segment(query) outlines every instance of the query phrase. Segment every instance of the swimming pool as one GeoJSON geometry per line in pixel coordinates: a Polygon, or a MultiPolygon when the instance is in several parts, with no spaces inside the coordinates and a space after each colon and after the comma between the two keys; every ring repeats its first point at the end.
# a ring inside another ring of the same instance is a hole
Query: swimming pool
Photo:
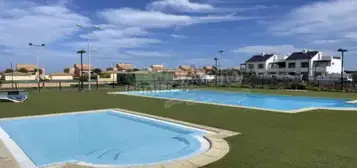
{"type": "Polygon", "coordinates": [[[171,91],[167,90],[168,91],[142,91],[122,92],[121,94],[135,95],[140,96],[146,96],[158,98],[173,99],[178,100],[199,102],[206,103],[213,103],[223,105],[238,106],[242,107],[260,109],[283,112],[296,112],[300,110],[309,109],[323,108],[328,109],[353,109],[357,110],[357,104],[347,103],[347,101],[352,101],[348,99],[318,98],[314,97],[287,96],[279,95],[258,94],[246,92],[231,92],[219,91],[197,90],[188,91],[180,90],[175,90],[171,91]]]}
{"type": "Polygon", "coordinates": [[[210,148],[209,142],[203,138],[207,131],[153,119],[112,110],[105,110],[100,112],[74,113],[61,115],[1,120],[0,126],[17,145],[36,166],[43,166],[66,162],[84,162],[87,164],[106,165],[133,166],[151,164],[155,164],[195,156],[206,151],[210,148]]]}

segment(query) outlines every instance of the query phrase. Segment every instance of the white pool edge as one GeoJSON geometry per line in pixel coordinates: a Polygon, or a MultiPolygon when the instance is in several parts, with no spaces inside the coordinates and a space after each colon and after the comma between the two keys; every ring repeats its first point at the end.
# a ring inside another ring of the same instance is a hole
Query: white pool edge
{"type": "MultiPolygon", "coordinates": [[[[233,105],[218,103],[206,102],[200,101],[186,100],[182,99],[170,98],[155,96],[149,96],[133,94],[129,92],[108,92],[108,94],[112,94],[113,95],[117,94],[124,95],[142,97],[148,98],[161,99],[170,100],[186,102],[202,104],[215,105],[230,107],[242,108],[247,109],[260,110],[272,112],[283,113],[292,113],[290,114],[297,113],[306,112],[314,110],[330,110],[349,111],[357,111],[357,108],[351,108],[335,107],[337,108],[331,107],[312,107],[304,108],[293,110],[278,110],[263,108],[251,107],[245,106],[233,105]]],[[[346,103],[357,103],[357,99],[356,101],[349,101],[346,103]]]]}
{"type": "MultiPolygon", "coordinates": [[[[186,126],[188,125],[173,122],[162,119],[151,118],[150,116],[141,116],[136,114],[132,114],[131,111],[126,110],[122,109],[101,109],[99,110],[93,110],[72,112],[66,113],[53,114],[30,116],[18,117],[8,118],[4,118],[0,119],[0,120],[12,120],[30,118],[48,117],[52,116],[71,115],[76,114],[95,113],[109,111],[122,114],[134,116],[139,118],[143,118],[172,125],[196,130],[201,131],[206,134],[201,136],[195,135],[191,135],[195,138],[201,143],[201,148],[197,151],[189,155],[180,157],[176,159],[165,161],[145,164],[135,165],[105,165],[88,163],[80,161],[72,160],[54,163],[38,166],[34,163],[26,153],[18,146],[14,140],[12,140],[10,136],[0,126],[0,140],[1,140],[17,162],[22,168],[45,168],[64,164],[73,163],[78,165],[87,166],[91,166],[107,168],[120,167],[137,167],[157,165],[164,165],[172,162],[189,160],[193,157],[197,157],[204,154],[212,149],[210,144],[212,143],[207,135],[211,136],[219,133],[203,129],[192,126],[186,126]]],[[[225,131],[232,136],[240,134],[240,133],[233,132],[224,130],[221,132],[225,131]]]]}
{"type": "Polygon", "coordinates": [[[0,139],[4,144],[5,146],[9,151],[15,159],[20,166],[20,167],[27,168],[37,168],[37,167],[34,163],[25,153],[16,143],[15,141],[11,139],[11,137],[7,134],[5,130],[2,129],[2,127],[0,127],[0,139]]]}

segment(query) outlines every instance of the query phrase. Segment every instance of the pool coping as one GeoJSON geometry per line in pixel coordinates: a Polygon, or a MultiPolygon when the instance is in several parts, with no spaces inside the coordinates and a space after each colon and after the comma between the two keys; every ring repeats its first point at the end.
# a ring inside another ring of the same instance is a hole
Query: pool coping
{"type": "MultiPolygon", "coordinates": [[[[229,152],[230,148],[228,142],[223,139],[225,138],[241,134],[240,133],[226,130],[192,123],[159,116],[152,115],[124,109],[115,108],[109,109],[92,110],[72,112],[53,114],[39,115],[31,116],[27,116],[8,118],[1,118],[0,120],[28,118],[40,117],[53,116],[73,114],[84,113],[95,113],[104,111],[109,110],[135,115],[139,117],[145,117],[150,119],[159,120],[164,122],[168,122],[172,124],[178,124],[185,127],[191,127],[195,129],[199,129],[206,130],[207,134],[202,137],[207,140],[210,145],[209,149],[206,151],[197,155],[188,158],[175,160],[163,163],[134,166],[99,165],[91,164],[79,161],[68,161],[60,163],[56,163],[49,165],[41,166],[41,168],[93,168],[97,167],[116,168],[185,168],[195,168],[203,166],[214,162],[222,158],[229,152]]],[[[17,166],[11,168],[32,168],[37,167],[23,151],[16,144],[10,137],[3,137],[4,135],[0,134],[0,143],[5,143],[5,145],[0,147],[0,154],[5,153],[7,159],[17,164],[17,166]],[[10,146],[8,145],[10,142],[10,146]]],[[[5,163],[1,159],[0,162],[0,166],[3,166],[5,163]]],[[[0,126],[0,133],[1,132],[2,128],[0,126]]]]}
{"type": "MultiPolygon", "coordinates": [[[[251,107],[245,106],[233,105],[218,103],[207,102],[188,100],[172,98],[158,97],[148,96],[142,95],[128,94],[128,92],[109,92],[106,94],[114,95],[118,95],[135,96],[140,97],[157,99],[166,100],[171,100],[185,102],[201,104],[215,105],[229,107],[241,108],[245,109],[249,109],[265,111],[281,113],[289,113],[291,114],[305,112],[316,110],[329,110],[348,111],[357,111],[357,108],[336,108],[330,107],[332,108],[326,107],[313,107],[303,108],[295,110],[278,110],[263,108],[251,107]]],[[[353,104],[356,103],[357,105],[357,100],[353,100],[355,101],[348,101],[345,103],[349,103],[353,104]]],[[[146,91],[149,92],[151,91],[146,91]]]]}

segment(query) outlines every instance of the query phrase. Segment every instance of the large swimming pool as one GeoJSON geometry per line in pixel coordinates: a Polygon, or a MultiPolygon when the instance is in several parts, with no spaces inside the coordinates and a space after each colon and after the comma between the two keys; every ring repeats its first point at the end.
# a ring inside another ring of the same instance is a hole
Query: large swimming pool
{"type": "Polygon", "coordinates": [[[81,161],[89,164],[131,166],[166,162],[182,158],[192,157],[208,150],[210,145],[203,137],[207,132],[203,130],[193,128],[152,119],[111,110],[106,111],[83,113],[77,113],[61,115],[40,117],[0,120],[1,127],[33,163],[37,166],[51,165],[56,163],[81,161]]]}
{"type": "Polygon", "coordinates": [[[288,96],[278,95],[258,94],[246,92],[231,92],[219,91],[197,90],[188,91],[178,90],[172,91],[143,91],[123,92],[122,94],[134,95],[141,96],[146,96],[158,98],[172,99],[179,100],[200,102],[207,103],[214,103],[224,105],[229,105],[245,107],[250,108],[255,108],[269,110],[273,111],[290,112],[294,112],[298,110],[313,108],[346,108],[350,109],[357,108],[357,104],[347,103],[347,102],[352,100],[346,99],[320,98],[312,97],[288,96]]]}

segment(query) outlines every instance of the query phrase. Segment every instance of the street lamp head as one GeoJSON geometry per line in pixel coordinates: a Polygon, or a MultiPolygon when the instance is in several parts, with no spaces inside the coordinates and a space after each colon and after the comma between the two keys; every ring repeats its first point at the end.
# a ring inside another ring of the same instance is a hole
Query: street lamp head
{"type": "Polygon", "coordinates": [[[101,30],[100,26],[94,26],[94,28],[99,30],[100,28],[101,30]]]}
{"type": "Polygon", "coordinates": [[[31,46],[34,44],[30,43],[28,44],[31,46]]]}
{"type": "Polygon", "coordinates": [[[45,44],[41,44],[41,46],[45,47],[46,45],[45,44]]]}
{"type": "Polygon", "coordinates": [[[348,50],[346,49],[341,48],[336,51],[340,52],[348,52],[348,50]]]}
{"type": "Polygon", "coordinates": [[[219,60],[217,59],[219,58],[214,58],[215,61],[219,60]]]}
{"type": "Polygon", "coordinates": [[[223,50],[219,50],[218,53],[223,53],[224,51],[223,50]]]}

